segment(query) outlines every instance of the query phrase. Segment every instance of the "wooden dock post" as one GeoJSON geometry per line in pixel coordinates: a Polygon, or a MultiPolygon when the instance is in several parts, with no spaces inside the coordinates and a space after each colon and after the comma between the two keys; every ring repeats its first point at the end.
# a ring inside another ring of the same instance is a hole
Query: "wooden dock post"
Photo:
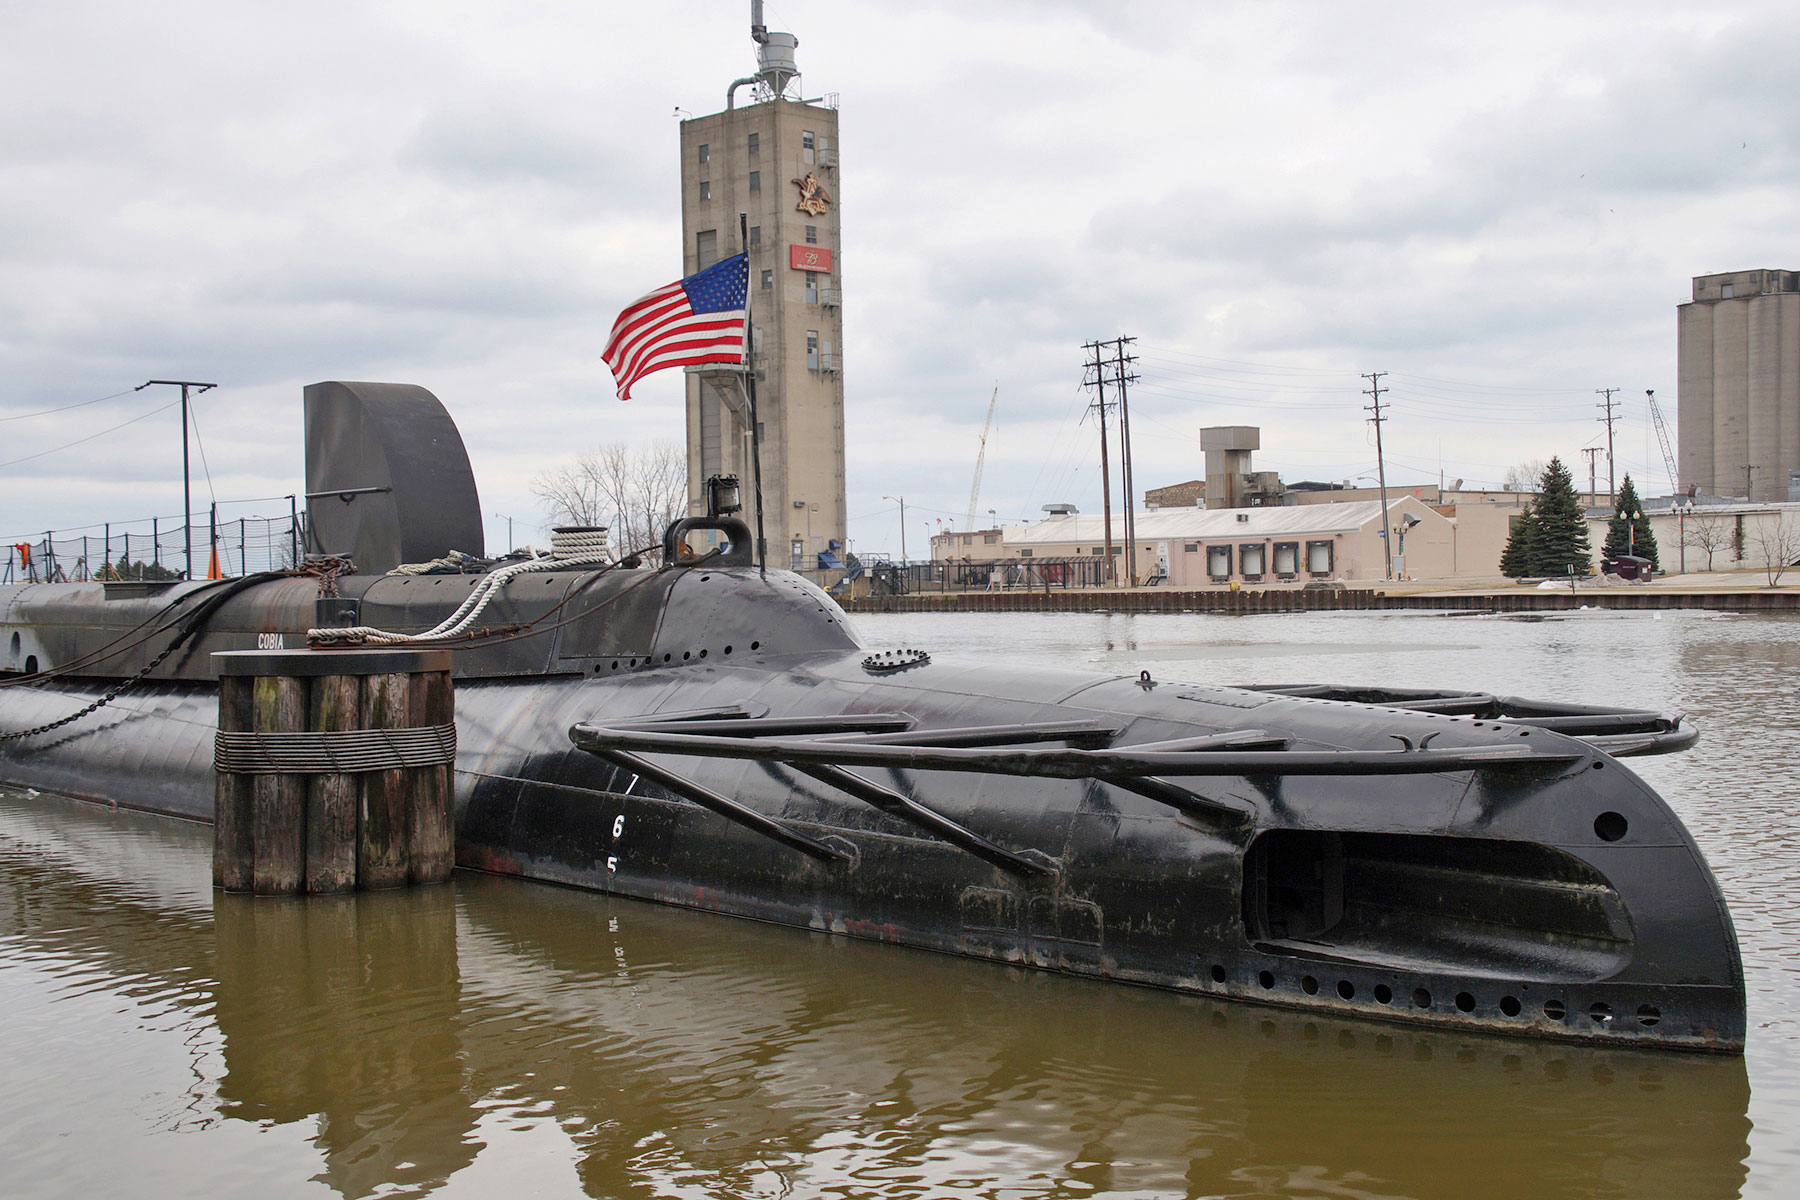
{"type": "Polygon", "coordinates": [[[455,865],[451,775],[455,746],[454,693],[447,650],[380,649],[223,652],[213,655],[220,677],[219,733],[215,747],[215,887],[261,894],[327,893],[447,881],[455,865]]]}

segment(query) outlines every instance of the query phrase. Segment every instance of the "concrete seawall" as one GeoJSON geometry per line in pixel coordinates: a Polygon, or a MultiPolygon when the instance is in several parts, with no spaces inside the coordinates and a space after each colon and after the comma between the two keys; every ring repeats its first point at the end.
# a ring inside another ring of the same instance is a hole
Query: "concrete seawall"
{"type": "Polygon", "coordinates": [[[1122,613],[1187,612],[1242,614],[1289,612],[1427,609],[1506,612],[1564,611],[1586,607],[1625,610],[1703,609],[1747,613],[1800,613],[1800,591],[1784,589],[1679,590],[1657,587],[1623,589],[1536,590],[1530,589],[1483,592],[1422,592],[1399,594],[1360,588],[1308,591],[1290,589],[1194,590],[1184,591],[1163,589],[1103,590],[1098,589],[873,595],[842,602],[849,613],[1118,612],[1122,613]]]}

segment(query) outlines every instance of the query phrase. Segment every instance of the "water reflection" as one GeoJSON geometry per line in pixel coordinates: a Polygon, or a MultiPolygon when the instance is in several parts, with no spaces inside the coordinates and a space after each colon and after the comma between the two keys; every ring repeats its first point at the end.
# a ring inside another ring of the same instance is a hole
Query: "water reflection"
{"type": "Polygon", "coordinates": [[[1562,1048],[1313,1019],[1049,976],[484,877],[405,894],[295,901],[214,896],[207,887],[208,831],[61,802],[0,797],[0,936],[7,962],[57,963],[71,993],[110,989],[175,1013],[134,1036],[194,1042],[216,1034],[220,1052],[179,1077],[124,1053],[115,1079],[68,1082],[45,1103],[81,1106],[85,1087],[188,1094],[230,1125],[307,1129],[322,1181],[344,1197],[453,1191],[478,1162],[519,1163],[527,1132],[553,1132],[582,1191],[591,1196],[979,1195],[1736,1196],[1744,1181],[1749,1091],[1742,1061],[1562,1048]]]}
{"type": "Polygon", "coordinates": [[[478,1148],[469,1136],[479,1116],[466,1081],[462,1048],[455,889],[444,886],[357,897],[265,898],[217,893],[213,896],[214,1018],[224,1039],[224,1073],[218,1082],[219,1111],[232,1118],[283,1123],[317,1117],[316,1143],[326,1159],[320,1179],[346,1197],[366,1196],[387,1184],[427,1189],[473,1161],[478,1148]]]}

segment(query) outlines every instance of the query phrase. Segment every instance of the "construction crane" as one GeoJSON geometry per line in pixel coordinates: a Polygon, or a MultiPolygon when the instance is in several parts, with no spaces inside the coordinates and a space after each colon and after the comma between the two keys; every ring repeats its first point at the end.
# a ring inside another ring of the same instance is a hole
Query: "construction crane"
{"type": "Polygon", "coordinates": [[[1646,389],[1650,414],[1670,481],[1671,493],[1678,495],[1681,490],[1676,459],[1665,422],[1654,397],[1654,390],[1646,389]]]}
{"type": "Polygon", "coordinates": [[[984,428],[980,437],[980,446],[975,466],[965,529],[971,531],[975,529],[975,521],[984,466],[986,446],[993,422],[997,403],[997,383],[992,394],[984,428]]]}

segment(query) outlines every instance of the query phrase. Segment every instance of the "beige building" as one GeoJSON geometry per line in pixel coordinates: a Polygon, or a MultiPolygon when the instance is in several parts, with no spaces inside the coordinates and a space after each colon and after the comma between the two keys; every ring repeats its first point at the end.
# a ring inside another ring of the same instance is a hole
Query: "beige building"
{"type": "Polygon", "coordinates": [[[1680,485],[1707,494],[1745,497],[1754,501],[1787,501],[1793,476],[1800,483],[1800,273],[1778,270],[1754,270],[1695,277],[1691,301],[1678,306],[1678,428],[1680,485]]]}
{"type": "Polygon", "coordinates": [[[986,562],[1015,557],[1017,552],[1007,547],[1005,533],[999,528],[985,530],[944,532],[932,535],[930,542],[931,560],[938,562],[986,562]]]}
{"type": "MultiPolygon", "coordinates": [[[[1332,505],[1262,506],[1234,509],[1177,508],[1148,511],[1136,517],[1136,530],[1144,581],[1184,588],[1241,582],[1262,584],[1384,579],[1382,504],[1373,500],[1332,505]]],[[[1433,508],[1409,496],[1389,500],[1387,522],[1395,544],[1395,577],[1448,578],[1458,574],[1457,525],[1433,508]]],[[[1061,513],[1026,527],[1005,529],[1005,549],[1020,558],[1073,558],[1104,553],[1104,517],[1061,513]]],[[[1115,554],[1124,535],[1122,517],[1113,520],[1115,554]]]]}
{"type": "MultiPolygon", "coordinates": [[[[800,99],[793,36],[755,27],[758,71],[731,84],[724,111],[682,122],[680,132],[684,275],[748,249],[752,356],[760,430],[764,528],[770,565],[813,568],[822,552],[842,552],[846,535],[843,346],[838,171],[838,117],[835,98],[800,99]],[[740,213],[748,235],[740,238],[740,213]]],[[[749,413],[742,372],[690,367],[687,385],[687,433],[690,512],[705,512],[705,480],[714,475],[737,475],[741,479],[746,521],[756,524],[749,413]]]]}

